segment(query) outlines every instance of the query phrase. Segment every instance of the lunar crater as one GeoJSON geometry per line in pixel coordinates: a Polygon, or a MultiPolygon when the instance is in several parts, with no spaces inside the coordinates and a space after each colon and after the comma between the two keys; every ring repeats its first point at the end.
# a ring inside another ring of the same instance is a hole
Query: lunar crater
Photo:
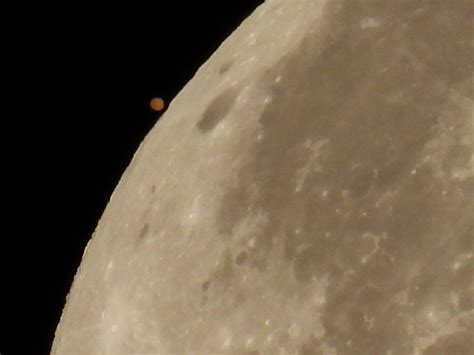
{"type": "Polygon", "coordinates": [[[210,131],[218,125],[226,116],[232,108],[237,98],[239,93],[239,89],[232,87],[220,94],[215,98],[203,114],[201,119],[197,122],[197,127],[201,132],[205,133],[210,131]]]}

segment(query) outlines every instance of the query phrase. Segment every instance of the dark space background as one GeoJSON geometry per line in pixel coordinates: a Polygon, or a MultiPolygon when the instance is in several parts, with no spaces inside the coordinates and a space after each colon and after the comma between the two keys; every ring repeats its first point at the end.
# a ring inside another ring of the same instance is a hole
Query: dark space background
{"type": "Polygon", "coordinates": [[[139,8],[133,3],[115,4],[109,8],[68,3],[47,8],[45,4],[17,9],[18,22],[6,28],[7,64],[4,69],[11,80],[9,92],[14,98],[7,102],[14,107],[13,114],[6,116],[12,127],[2,129],[2,148],[4,152],[3,175],[8,181],[4,186],[5,226],[1,249],[2,297],[0,319],[5,330],[0,333],[0,354],[48,354],[65,299],[87,242],[91,236],[110,196],[140,143],[161,115],[148,108],[152,97],[162,97],[167,105],[220,44],[263,0],[238,0],[240,1],[157,2],[139,8]]]}

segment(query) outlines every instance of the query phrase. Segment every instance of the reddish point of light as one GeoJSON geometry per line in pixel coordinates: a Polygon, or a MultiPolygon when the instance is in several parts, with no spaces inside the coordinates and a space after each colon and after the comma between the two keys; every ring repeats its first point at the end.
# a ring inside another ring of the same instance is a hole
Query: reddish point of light
{"type": "Polygon", "coordinates": [[[152,110],[156,111],[160,111],[164,109],[165,104],[163,100],[163,99],[156,97],[158,98],[153,98],[150,103],[150,106],[152,110]]]}

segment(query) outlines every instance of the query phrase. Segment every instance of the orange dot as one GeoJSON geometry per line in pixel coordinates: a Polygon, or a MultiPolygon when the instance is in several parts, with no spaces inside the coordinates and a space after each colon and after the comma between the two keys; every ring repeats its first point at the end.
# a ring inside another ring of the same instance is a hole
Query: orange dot
{"type": "Polygon", "coordinates": [[[163,99],[159,98],[153,98],[150,103],[150,105],[151,109],[155,111],[159,111],[163,110],[163,109],[165,105],[163,99]]]}

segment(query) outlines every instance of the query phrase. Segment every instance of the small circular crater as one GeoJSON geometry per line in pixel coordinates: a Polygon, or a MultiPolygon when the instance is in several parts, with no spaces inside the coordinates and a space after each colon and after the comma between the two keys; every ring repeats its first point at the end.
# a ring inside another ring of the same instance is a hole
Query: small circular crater
{"type": "Polygon", "coordinates": [[[210,285],[210,281],[208,280],[204,282],[203,282],[202,286],[202,290],[205,291],[207,291],[209,289],[210,285]]]}
{"type": "Polygon", "coordinates": [[[145,224],[144,224],[140,231],[139,236],[140,239],[144,238],[148,233],[149,231],[149,224],[147,223],[145,224]]]}
{"type": "Polygon", "coordinates": [[[233,61],[228,61],[221,65],[218,71],[219,74],[222,75],[226,73],[232,66],[233,65],[233,61]]]}
{"type": "Polygon", "coordinates": [[[248,256],[246,251],[241,251],[236,257],[235,259],[235,263],[238,265],[242,265],[246,261],[248,256]]]}
{"type": "Polygon", "coordinates": [[[238,96],[238,90],[234,87],[228,89],[215,98],[213,102],[209,106],[203,114],[202,118],[197,122],[197,128],[202,132],[207,132],[212,130],[218,125],[220,121],[224,119],[234,104],[238,96]]]}

